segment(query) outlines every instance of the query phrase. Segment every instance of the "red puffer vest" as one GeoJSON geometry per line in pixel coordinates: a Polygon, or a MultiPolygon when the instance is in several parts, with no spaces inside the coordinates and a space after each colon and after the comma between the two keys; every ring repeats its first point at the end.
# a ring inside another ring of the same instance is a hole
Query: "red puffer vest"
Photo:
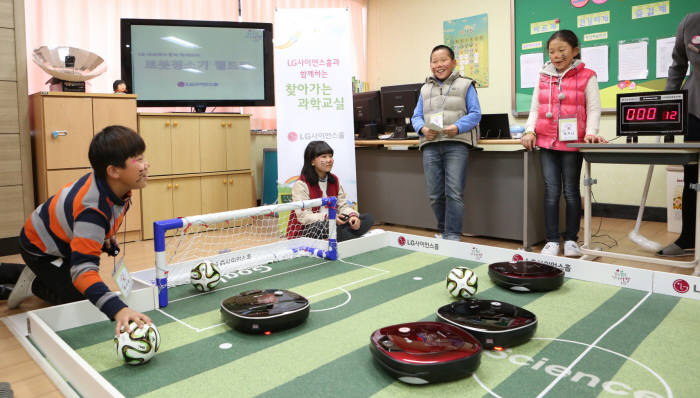
{"type": "Polygon", "coordinates": [[[588,68],[581,62],[575,67],[566,71],[562,78],[545,73],[540,73],[539,86],[539,113],[535,128],[536,138],[536,145],[541,148],[565,151],[577,151],[577,148],[568,148],[567,143],[582,142],[585,134],[587,120],[585,90],[589,79],[596,73],[588,68]],[[577,120],[578,140],[561,142],[558,138],[558,125],[560,117],[570,117],[576,114],[577,120]],[[565,96],[561,101],[558,96],[563,92],[565,96]],[[552,115],[551,119],[546,117],[549,111],[552,115]]]}
{"type": "MultiPolygon", "coordinates": [[[[303,224],[299,223],[295,211],[291,211],[286,231],[287,239],[292,239],[301,237],[303,232],[304,226],[303,224]]],[[[307,184],[309,191],[310,199],[323,198],[323,193],[318,184],[310,185],[306,180],[303,175],[300,175],[300,180],[307,184]]],[[[331,175],[336,182],[332,183],[329,181],[327,182],[326,197],[330,197],[334,196],[337,197],[339,190],[339,178],[333,174],[331,175]]],[[[316,213],[320,211],[320,207],[312,207],[312,212],[316,213]]]]}

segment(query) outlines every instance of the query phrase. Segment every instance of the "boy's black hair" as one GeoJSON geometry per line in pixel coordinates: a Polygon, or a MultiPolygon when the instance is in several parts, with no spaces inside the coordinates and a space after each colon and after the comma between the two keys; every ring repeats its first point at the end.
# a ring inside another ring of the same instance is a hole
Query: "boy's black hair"
{"type": "Polygon", "coordinates": [[[141,137],[131,129],[125,126],[113,125],[105,128],[94,136],[90,144],[88,156],[92,167],[96,177],[106,180],[106,170],[109,165],[118,166],[116,167],[125,168],[125,163],[128,158],[138,156],[145,152],[145,143],[141,137]]]}
{"type": "MultiPolygon", "coordinates": [[[[312,163],[313,160],[317,157],[324,154],[329,154],[333,155],[334,152],[330,145],[324,141],[312,141],[307,146],[304,152],[304,164],[301,171],[301,175],[305,178],[308,186],[317,185],[319,177],[312,163]]],[[[329,172],[328,177],[328,183],[336,183],[335,179],[329,172]]]]}
{"type": "Polygon", "coordinates": [[[126,85],[126,82],[124,80],[118,79],[113,82],[113,91],[116,92],[119,85],[122,84],[126,85]]]}
{"type": "MultiPolygon", "coordinates": [[[[573,48],[579,47],[579,41],[576,35],[573,31],[566,29],[560,30],[556,32],[548,39],[547,44],[547,49],[552,40],[557,39],[561,40],[569,44],[573,48]]],[[[574,57],[576,59],[581,59],[581,53],[579,50],[579,54],[574,57]]]]}
{"type": "Polygon", "coordinates": [[[437,51],[443,49],[447,50],[449,54],[451,59],[455,59],[455,55],[453,50],[448,46],[441,44],[442,45],[438,45],[433,48],[430,54],[432,58],[432,54],[437,51]]]}

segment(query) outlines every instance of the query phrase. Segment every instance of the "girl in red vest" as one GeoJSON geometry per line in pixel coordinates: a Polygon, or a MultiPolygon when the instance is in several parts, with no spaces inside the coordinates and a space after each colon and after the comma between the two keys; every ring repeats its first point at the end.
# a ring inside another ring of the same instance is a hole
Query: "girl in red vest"
{"type": "Polygon", "coordinates": [[[580,59],[580,51],[578,39],[571,30],[561,30],[554,33],[547,42],[550,60],[540,70],[538,83],[535,87],[525,133],[521,140],[523,146],[530,151],[539,146],[541,164],[545,188],[544,210],[545,216],[546,244],[542,250],[543,254],[558,255],[560,246],[559,225],[559,201],[563,189],[566,206],[564,241],[564,256],[582,256],[576,240],[580,226],[581,194],[579,185],[582,162],[582,156],[577,149],[568,147],[569,143],[584,143],[608,142],[603,138],[597,135],[599,127],[601,104],[596,75],[594,71],[587,69],[580,59]]]}
{"type": "MultiPolygon", "coordinates": [[[[304,162],[299,179],[292,187],[292,201],[298,201],[336,196],[337,200],[337,215],[335,221],[337,225],[337,241],[339,242],[359,237],[368,232],[373,224],[373,217],[369,214],[359,214],[349,205],[347,197],[340,184],[338,177],[330,172],[334,161],[333,156],[334,150],[324,141],[311,141],[304,151],[304,162]]],[[[328,235],[327,219],[328,215],[327,207],[315,207],[310,209],[295,210],[291,212],[287,230],[287,239],[303,236],[326,239],[328,235]]]]}

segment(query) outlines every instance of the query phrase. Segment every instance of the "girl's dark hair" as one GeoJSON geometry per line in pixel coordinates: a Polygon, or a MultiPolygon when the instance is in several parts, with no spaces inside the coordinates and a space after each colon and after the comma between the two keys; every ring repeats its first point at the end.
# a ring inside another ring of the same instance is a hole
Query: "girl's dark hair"
{"type": "MultiPolygon", "coordinates": [[[[318,175],[315,169],[311,162],[317,157],[324,154],[329,154],[333,155],[334,151],[325,141],[312,141],[307,146],[304,152],[304,164],[301,171],[301,174],[304,178],[309,186],[316,185],[318,184],[318,175]]],[[[336,182],[332,175],[329,172],[328,177],[328,183],[334,183],[336,182]]]]}
{"type": "Polygon", "coordinates": [[[118,79],[113,82],[113,91],[116,91],[118,87],[121,84],[125,84],[126,86],[126,82],[124,80],[118,79]]]}
{"type": "MultiPolygon", "coordinates": [[[[557,39],[564,41],[569,44],[573,48],[579,47],[579,41],[576,35],[573,31],[566,29],[563,30],[560,30],[556,32],[548,39],[547,44],[547,49],[552,40],[557,39]]],[[[576,59],[581,59],[581,53],[579,50],[579,54],[574,57],[576,59]]]]}
{"type": "Polygon", "coordinates": [[[96,177],[106,180],[106,169],[110,164],[124,169],[127,158],[134,157],[143,154],[145,150],[145,143],[141,136],[128,127],[115,125],[106,127],[92,138],[89,149],[88,157],[96,177]]]}
{"type": "Polygon", "coordinates": [[[433,53],[439,50],[443,49],[447,50],[449,54],[451,59],[455,59],[455,55],[453,50],[448,46],[444,45],[440,44],[442,45],[438,45],[433,48],[430,55],[432,56],[433,53]]]}

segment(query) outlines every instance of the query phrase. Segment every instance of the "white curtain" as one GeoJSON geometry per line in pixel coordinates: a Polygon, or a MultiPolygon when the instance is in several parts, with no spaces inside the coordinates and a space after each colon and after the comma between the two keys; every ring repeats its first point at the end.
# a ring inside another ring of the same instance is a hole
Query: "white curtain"
{"type": "MultiPolygon", "coordinates": [[[[354,75],[364,81],[366,74],[365,62],[366,52],[366,24],[367,0],[32,0],[25,1],[28,81],[29,94],[49,90],[45,82],[51,77],[32,62],[32,50],[43,45],[61,45],[77,47],[94,52],[105,60],[107,71],[98,77],[88,81],[87,92],[112,93],[112,82],[121,77],[120,38],[119,18],[142,18],[257,22],[273,22],[274,8],[350,8],[353,30],[352,40],[355,59],[354,75]],[[239,19],[239,1],[242,14],[239,19]]],[[[274,107],[245,107],[242,112],[252,114],[251,129],[276,129],[274,107]]],[[[140,108],[139,111],[163,111],[163,108],[140,108]]],[[[240,108],[217,108],[217,111],[240,110],[240,108]]],[[[189,108],[170,108],[167,110],[186,110],[189,108]]]]}

